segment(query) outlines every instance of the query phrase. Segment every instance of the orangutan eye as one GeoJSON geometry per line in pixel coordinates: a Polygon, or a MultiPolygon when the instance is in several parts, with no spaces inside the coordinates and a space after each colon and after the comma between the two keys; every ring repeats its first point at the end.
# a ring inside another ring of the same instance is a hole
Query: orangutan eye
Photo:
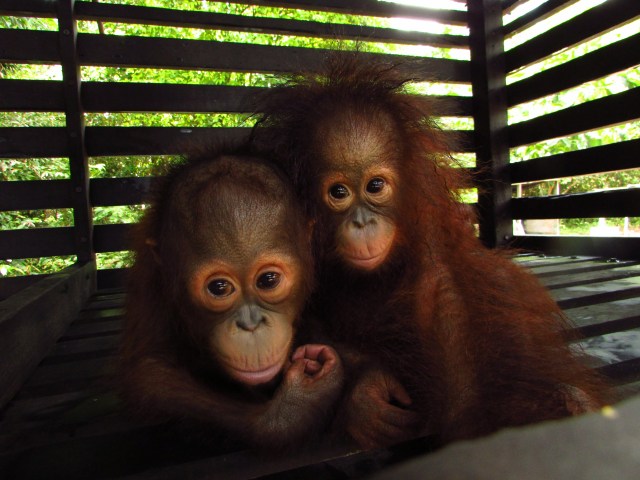
{"type": "Polygon", "coordinates": [[[264,273],[258,277],[256,284],[257,288],[264,290],[268,290],[276,288],[280,284],[281,280],[281,274],[277,272],[270,271],[264,273]]]}
{"type": "Polygon", "coordinates": [[[371,179],[368,183],[365,190],[369,193],[373,194],[378,193],[382,191],[385,185],[385,180],[379,177],[378,177],[371,179]]]}
{"type": "Polygon", "coordinates": [[[349,196],[350,195],[349,191],[345,185],[341,184],[333,184],[329,189],[329,194],[332,198],[340,200],[345,198],[349,196]]]}
{"type": "Polygon", "coordinates": [[[227,297],[232,294],[236,290],[232,283],[227,280],[223,279],[214,279],[207,284],[207,289],[214,297],[221,298],[227,297]]]}

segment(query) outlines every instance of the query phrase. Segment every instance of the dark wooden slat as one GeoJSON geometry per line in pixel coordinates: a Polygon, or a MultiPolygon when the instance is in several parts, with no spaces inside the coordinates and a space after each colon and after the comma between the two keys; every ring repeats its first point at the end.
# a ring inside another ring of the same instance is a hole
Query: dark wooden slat
{"type": "Polygon", "coordinates": [[[0,359],[2,366],[0,370],[0,408],[9,401],[67,327],[95,287],[95,264],[89,262],[83,266],[76,265],[58,274],[51,276],[4,301],[0,313],[0,359]]]}
{"type": "Polygon", "coordinates": [[[513,236],[513,223],[508,213],[508,204],[511,197],[511,183],[508,177],[509,150],[507,136],[507,107],[504,92],[505,83],[502,32],[502,14],[499,0],[480,0],[469,3],[469,20],[473,82],[474,130],[474,143],[476,147],[476,154],[478,191],[479,235],[484,244],[492,248],[503,244],[513,236]]]}
{"type": "Polygon", "coordinates": [[[550,290],[559,289],[564,289],[572,287],[589,285],[596,283],[624,280],[640,276],[640,268],[638,268],[639,261],[613,261],[609,262],[601,262],[598,268],[594,267],[584,271],[570,271],[545,279],[541,279],[542,283],[550,290]]]}
{"type": "MultiPolygon", "coordinates": [[[[92,298],[89,304],[85,306],[83,313],[93,312],[95,311],[99,313],[98,319],[102,319],[121,314],[121,309],[123,308],[125,296],[123,292],[117,294],[106,296],[97,296],[92,298]]],[[[91,317],[91,320],[96,320],[96,317],[91,317]]],[[[84,320],[89,319],[83,317],[84,320]]]]}
{"type": "Polygon", "coordinates": [[[96,225],[94,228],[94,247],[96,252],[126,251],[130,249],[130,240],[131,224],[112,224],[110,225],[96,225]]]}
{"type": "Polygon", "coordinates": [[[37,369],[25,384],[25,389],[47,385],[52,385],[58,383],[63,383],[70,380],[91,380],[103,377],[107,373],[114,362],[115,357],[108,357],[94,358],[77,362],[48,365],[44,365],[37,369]]]}
{"type": "Polygon", "coordinates": [[[83,338],[94,338],[100,336],[111,336],[120,333],[122,329],[121,327],[122,323],[121,319],[117,317],[113,317],[106,321],[86,323],[84,324],[73,324],[65,333],[63,337],[61,337],[61,341],[66,341],[75,340],[83,338]]]}
{"type": "Polygon", "coordinates": [[[640,328],[640,316],[634,316],[621,319],[613,320],[607,322],[581,327],[578,330],[580,334],[583,338],[587,338],[599,336],[630,329],[640,328]]]}
{"type": "Polygon", "coordinates": [[[90,184],[91,198],[91,202],[93,206],[105,206],[136,205],[144,203],[145,200],[154,179],[151,177],[139,178],[114,178],[92,179],[90,184]]]}
{"type": "Polygon", "coordinates": [[[48,157],[64,157],[68,155],[67,135],[64,128],[60,127],[39,127],[17,128],[4,128],[0,127],[0,158],[48,157]]]}
{"type": "Polygon", "coordinates": [[[64,110],[64,97],[62,83],[58,81],[38,80],[0,80],[0,110],[5,111],[26,111],[49,112],[58,112],[64,110]]]}
{"type": "Polygon", "coordinates": [[[22,181],[0,182],[0,211],[32,210],[45,209],[70,208],[72,205],[69,180],[48,180],[46,181],[22,181]]]}
{"type": "Polygon", "coordinates": [[[98,270],[97,275],[97,285],[99,289],[105,289],[122,288],[126,284],[127,276],[128,269],[124,268],[119,268],[115,269],[104,269],[98,270]]]}
{"type": "MultiPolygon", "coordinates": [[[[181,154],[188,148],[193,148],[193,145],[209,145],[227,141],[240,141],[246,139],[250,132],[249,128],[163,127],[86,127],[86,134],[87,149],[90,156],[146,155],[181,154]]],[[[459,146],[459,150],[464,152],[473,151],[472,131],[461,131],[455,133],[459,146]]],[[[0,138],[2,133],[0,128],[0,138]]]]}
{"type": "Polygon", "coordinates": [[[587,273],[606,271],[610,271],[615,268],[622,265],[637,265],[638,261],[617,262],[613,261],[591,260],[586,260],[582,259],[573,263],[563,262],[555,263],[547,267],[543,267],[535,270],[535,275],[547,285],[550,279],[572,275],[581,278],[585,277],[587,273]]]}
{"type": "Polygon", "coordinates": [[[525,145],[549,139],[601,128],[636,119],[640,113],[640,86],[627,91],[596,100],[591,101],[553,113],[508,126],[509,142],[511,147],[525,145]]]}
{"type": "Polygon", "coordinates": [[[125,293],[123,289],[99,289],[93,297],[90,300],[89,306],[93,305],[95,301],[96,302],[101,302],[106,300],[113,301],[120,301],[122,305],[123,301],[124,303],[125,293]]]}
{"type": "Polygon", "coordinates": [[[639,358],[600,367],[598,370],[603,374],[609,378],[627,383],[640,380],[640,358],[639,358]]]}
{"type": "MultiPolygon", "coordinates": [[[[247,1],[243,0],[231,3],[239,3],[252,5],[332,12],[346,14],[389,17],[402,17],[441,21],[441,22],[458,25],[466,25],[466,13],[462,11],[421,8],[381,3],[373,1],[344,2],[340,0],[332,0],[320,2],[313,0],[281,1],[271,0],[247,1]]],[[[55,4],[51,2],[44,2],[40,0],[3,0],[0,4],[0,12],[9,15],[15,15],[28,16],[32,14],[49,14],[44,16],[52,16],[55,11],[55,4]]],[[[80,2],[77,8],[80,18],[92,14],[99,14],[94,10],[84,5],[88,2],[80,2]]]]}
{"type": "Polygon", "coordinates": [[[109,356],[113,356],[117,351],[120,341],[120,336],[119,334],[101,336],[90,339],[78,339],[58,342],[49,354],[40,365],[49,365],[59,363],[67,363],[94,358],[109,356]]]}
{"type": "Polygon", "coordinates": [[[365,41],[378,41],[409,44],[422,44],[446,47],[461,47],[467,45],[467,38],[459,35],[443,35],[404,31],[388,28],[294,20],[279,18],[272,18],[193,11],[184,11],[160,8],[81,2],[76,7],[77,18],[81,20],[106,21],[192,28],[204,28],[268,34],[291,35],[319,38],[335,38],[365,41]]]}
{"type": "Polygon", "coordinates": [[[251,97],[258,95],[266,89],[253,87],[240,87],[217,85],[183,85],[127,83],[84,82],[82,92],[83,105],[86,111],[93,112],[222,112],[233,113],[252,112],[250,104],[251,97]]]}
{"type": "Polygon", "coordinates": [[[62,228],[44,228],[20,230],[6,230],[0,231],[0,252],[2,252],[2,257],[15,259],[22,258],[32,258],[52,256],[75,255],[74,233],[72,227],[64,227],[62,228]]]}
{"type": "Polygon", "coordinates": [[[2,0],[0,3],[0,13],[5,15],[22,16],[34,16],[38,14],[47,14],[41,16],[52,17],[55,13],[55,2],[36,0],[2,0]]]}
{"type": "MultiPolygon", "coordinates": [[[[466,25],[466,12],[462,11],[413,7],[384,2],[378,2],[374,0],[353,0],[347,1],[339,0],[239,0],[233,0],[229,3],[238,3],[261,6],[290,8],[307,10],[333,12],[337,13],[373,16],[415,18],[429,20],[435,20],[446,23],[460,25],[466,25]]],[[[455,0],[462,4],[461,0],[455,0]]]]}
{"type": "Polygon", "coordinates": [[[556,93],[628,68],[640,63],[640,33],[577,58],[555,67],[543,71],[533,76],[514,83],[507,87],[507,94],[509,107],[556,93]]]}
{"type": "Polygon", "coordinates": [[[529,254],[530,259],[524,260],[518,260],[517,263],[528,270],[531,270],[537,277],[549,271],[553,272],[559,269],[564,272],[565,270],[573,271],[580,268],[583,263],[592,261],[595,259],[591,257],[578,257],[574,256],[568,257],[552,257],[544,255],[537,255],[533,253],[529,254]]]}
{"type": "Polygon", "coordinates": [[[633,140],[582,150],[580,150],[509,164],[512,183],[528,182],[620,170],[640,167],[640,139],[633,140]]]}
{"type": "Polygon", "coordinates": [[[562,8],[576,2],[578,0],[547,0],[546,2],[511,22],[503,28],[503,32],[506,38],[530,26],[547,18],[562,8]]]}
{"type": "MultiPolygon", "coordinates": [[[[82,92],[84,111],[95,112],[205,112],[248,113],[253,112],[253,98],[264,92],[266,88],[216,85],[196,85],[128,83],[84,82],[82,92]]],[[[434,96],[439,109],[438,114],[445,115],[472,116],[471,97],[434,96]]]]}
{"type": "Polygon", "coordinates": [[[612,292],[599,293],[561,300],[557,302],[561,308],[566,309],[581,307],[585,306],[611,302],[620,300],[624,300],[640,296],[640,287],[627,288],[629,289],[610,291],[612,292]]]}
{"type": "MultiPolygon", "coordinates": [[[[78,46],[80,61],[84,65],[217,70],[224,71],[278,73],[314,69],[318,67],[329,52],[328,50],[293,47],[283,47],[222,42],[121,36],[78,34],[78,46]]],[[[361,53],[365,57],[375,61],[384,60],[402,63],[411,62],[410,71],[417,79],[462,82],[470,82],[469,62],[454,60],[423,58],[367,53],[361,53]]]]}
{"type": "Polygon", "coordinates": [[[506,67],[509,72],[535,62],[552,54],[564,48],[572,46],[626,22],[640,14],[640,2],[624,0],[608,0],[608,1],[587,11],[568,22],[564,23],[533,39],[506,52],[506,67]]]}
{"type": "Polygon", "coordinates": [[[39,63],[52,64],[59,63],[60,57],[57,42],[57,32],[24,30],[0,29],[0,62],[7,63],[13,62],[20,63],[39,63]]]}
{"type": "Polygon", "coordinates": [[[621,217],[633,217],[640,216],[640,188],[626,189],[543,197],[513,198],[511,204],[511,211],[513,218],[520,219],[534,218],[539,219],[574,218],[621,217]]]}
{"type": "Polygon", "coordinates": [[[246,139],[251,129],[245,128],[214,128],[196,127],[192,128],[172,127],[86,127],[86,134],[87,149],[90,156],[145,155],[182,154],[189,145],[203,145],[214,144],[220,141],[233,141],[246,139]]]}
{"type": "Polygon", "coordinates": [[[503,15],[507,13],[515,7],[518,3],[522,1],[523,0],[502,0],[503,15]]]}
{"type": "Polygon", "coordinates": [[[567,308],[575,308],[596,303],[601,303],[599,299],[606,299],[605,302],[612,302],[636,297],[640,287],[636,278],[623,278],[618,280],[608,280],[589,282],[576,286],[572,286],[564,288],[557,288],[551,291],[552,297],[560,304],[568,301],[567,308]],[[594,298],[599,301],[593,303],[594,298]]]}
{"type": "Polygon", "coordinates": [[[636,259],[640,258],[640,238],[636,237],[618,238],[620,237],[599,237],[557,236],[538,236],[529,235],[525,236],[515,236],[513,246],[515,247],[538,252],[543,252],[550,255],[591,255],[617,258],[622,259],[636,259]]]}

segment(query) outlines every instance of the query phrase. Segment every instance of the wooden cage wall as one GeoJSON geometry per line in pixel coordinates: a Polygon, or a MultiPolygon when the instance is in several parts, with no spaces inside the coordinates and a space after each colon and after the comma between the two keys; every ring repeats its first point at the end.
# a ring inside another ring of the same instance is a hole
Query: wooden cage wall
{"type": "MultiPolygon", "coordinates": [[[[242,128],[84,127],[84,114],[94,112],[165,112],[246,113],[247,101],[257,88],[237,86],[82,82],[80,66],[109,66],[277,73],[313,68],[327,52],[320,49],[108,35],[77,34],[76,21],[83,20],[218,29],[310,37],[351,39],[443,47],[470,48],[472,61],[422,58],[418,62],[425,79],[472,84],[473,98],[459,97],[454,114],[474,117],[475,132],[459,131],[467,148],[476,152],[478,165],[484,173],[480,198],[481,235],[489,245],[501,245],[512,241],[512,219],[640,216],[640,192],[636,189],[539,198],[511,198],[511,184],[640,167],[638,152],[639,139],[510,164],[508,155],[511,148],[636,120],[640,98],[637,88],[512,125],[507,125],[507,109],[631,67],[640,63],[640,34],[630,37],[507,86],[504,79],[507,74],[633,20],[640,12],[640,4],[626,0],[610,0],[504,53],[502,41],[573,2],[550,0],[503,28],[502,16],[519,2],[471,1],[468,12],[404,7],[377,1],[341,2],[336,1],[252,2],[243,3],[383,17],[407,17],[470,26],[470,36],[440,35],[352,25],[331,25],[312,22],[84,2],[23,0],[0,2],[2,14],[17,16],[52,16],[58,18],[59,32],[0,29],[0,61],[4,63],[41,63],[62,65],[62,81],[0,79],[0,110],[11,112],[65,112],[66,127],[1,127],[0,156],[4,158],[69,157],[71,172],[69,180],[0,182],[1,211],[73,208],[74,227],[0,230],[0,250],[4,259],[77,255],[80,265],[92,260],[94,253],[127,250],[127,224],[93,225],[92,207],[141,204],[151,178],[90,179],[86,158],[105,156],[163,155],[177,153],[186,138],[207,139],[243,136],[242,128]]],[[[589,254],[630,258],[639,256],[639,239],[529,236],[516,238],[516,245],[556,254],[589,254]]],[[[0,278],[3,298],[38,280],[38,276],[0,278]]],[[[121,281],[119,272],[99,271],[99,285],[113,285],[121,281]]]]}
{"type": "MultiPolygon", "coordinates": [[[[77,33],[77,21],[113,22],[225,30],[308,37],[470,49],[470,60],[410,57],[426,80],[471,85],[473,96],[458,96],[453,107],[442,114],[474,118],[474,129],[457,132],[466,151],[475,153],[482,190],[478,200],[481,238],[491,246],[510,244],[555,254],[574,254],[640,258],[640,238],[514,235],[512,219],[541,219],[640,216],[640,189],[633,189],[548,197],[512,198],[512,184],[640,167],[640,138],[509,164],[512,148],[639,119],[640,91],[637,87],[509,126],[507,116],[510,108],[640,64],[640,32],[573,60],[507,85],[507,74],[636,19],[640,12],[640,2],[633,0],[609,0],[505,53],[504,40],[572,4],[573,0],[549,0],[503,28],[503,15],[522,3],[514,0],[471,0],[467,11],[418,8],[371,0],[246,1],[242,4],[329,12],[382,18],[399,17],[436,21],[469,27],[469,36],[420,33],[387,28],[144,7],[71,0],[0,0],[0,13],[17,17],[57,17],[58,32],[0,28],[0,63],[61,65],[61,80],[20,80],[0,78],[0,112],[62,112],[65,126],[0,127],[0,159],[69,158],[70,174],[68,180],[0,181],[0,212],[73,208],[74,226],[0,231],[0,251],[4,259],[77,255],[77,265],[57,274],[0,278],[0,347],[11,361],[0,374],[0,385],[6,386],[0,404],[8,400],[94,290],[122,285],[123,270],[96,270],[94,254],[127,250],[128,224],[94,225],[92,210],[96,207],[141,204],[154,178],[90,178],[87,159],[94,157],[179,154],[185,139],[242,138],[248,128],[85,126],[85,115],[96,112],[247,113],[247,100],[260,89],[252,86],[102,82],[82,81],[80,67],[107,66],[224,71],[276,74],[312,68],[320,63],[328,50],[287,46],[77,33]]],[[[372,59],[385,58],[387,54],[367,53],[372,59]]]]}

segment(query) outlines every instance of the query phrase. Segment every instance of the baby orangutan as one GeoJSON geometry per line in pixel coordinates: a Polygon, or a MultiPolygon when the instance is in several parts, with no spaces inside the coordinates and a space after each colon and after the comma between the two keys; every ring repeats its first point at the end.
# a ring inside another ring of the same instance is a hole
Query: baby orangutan
{"type": "Polygon", "coordinates": [[[137,229],[136,260],[130,279],[121,354],[122,395],[136,415],[153,420],[188,419],[226,431],[230,437],[259,447],[286,447],[324,428],[343,386],[343,373],[340,360],[333,349],[324,345],[306,345],[293,349],[294,334],[311,285],[310,228],[283,176],[265,161],[242,153],[209,152],[171,170],[137,229]]]}
{"type": "Polygon", "coordinates": [[[379,389],[363,389],[365,381],[354,381],[346,395],[347,413],[346,428],[360,444],[367,447],[392,443],[401,437],[402,428],[374,429],[373,425],[390,425],[388,413],[401,417],[407,409],[418,414],[423,428],[439,436],[442,442],[488,434],[498,429],[567,416],[599,408],[608,396],[601,380],[567,347],[568,325],[560,309],[536,279],[499,251],[486,249],[476,237],[468,207],[458,201],[457,189],[469,185],[461,168],[453,168],[446,139],[432,120],[432,100],[406,92],[405,85],[412,79],[404,67],[374,63],[355,53],[332,58],[322,71],[297,75],[288,83],[270,90],[260,110],[265,112],[254,130],[254,142],[270,151],[292,178],[298,194],[316,223],[313,232],[318,284],[309,309],[327,325],[327,332],[346,364],[354,361],[365,377],[371,371],[362,366],[372,362],[401,384],[385,396],[378,395],[388,382],[372,381],[379,389]],[[342,345],[355,349],[361,357],[343,355],[342,345]],[[362,408],[373,403],[382,405],[377,408],[362,408]]]}

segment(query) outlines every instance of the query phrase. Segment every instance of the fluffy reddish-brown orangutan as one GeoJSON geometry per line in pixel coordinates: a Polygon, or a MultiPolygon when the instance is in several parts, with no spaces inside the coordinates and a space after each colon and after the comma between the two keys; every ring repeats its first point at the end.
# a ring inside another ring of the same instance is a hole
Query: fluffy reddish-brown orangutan
{"type": "Polygon", "coordinates": [[[293,350],[294,331],[312,283],[310,228],[285,177],[264,161],[238,151],[234,153],[211,152],[171,170],[138,228],[135,263],[130,279],[121,353],[121,376],[123,397],[135,415],[152,420],[185,419],[226,431],[230,437],[255,446],[273,448],[289,446],[328,425],[333,407],[343,387],[342,365],[334,350],[325,345],[304,345],[293,350]]]}
{"type": "Polygon", "coordinates": [[[468,209],[458,201],[457,189],[465,184],[463,170],[454,168],[445,137],[432,121],[432,104],[427,98],[406,93],[405,85],[412,79],[395,66],[364,62],[355,55],[331,58],[323,71],[297,75],[267,95],[261,108],[264,113],[253,132],[255,141],[272,152],[290,175],[315,222],[314,245],[317,267],[317,289],[310,306],[314,316],[326,321],[327,331],[346,364],[340,345],[356,349],[361,356],[349,366],[366,379],[353,384],[347,396],[346,429],[363,447],[395,442],[403,435],[388,415],[408,410],[419,413],[423,430],[437,434],[443,442],[483,435],[502,428],[581,413],[601,406],[605,398],[600,379],[566,346],[567,323],[561,311],[535,278],[508,259],[506,253],[484,248],[476,237],[468,209]],[[371,363],[381,365],[402,387],[388,388],[387,380],[366,381],[371,363]]]}

